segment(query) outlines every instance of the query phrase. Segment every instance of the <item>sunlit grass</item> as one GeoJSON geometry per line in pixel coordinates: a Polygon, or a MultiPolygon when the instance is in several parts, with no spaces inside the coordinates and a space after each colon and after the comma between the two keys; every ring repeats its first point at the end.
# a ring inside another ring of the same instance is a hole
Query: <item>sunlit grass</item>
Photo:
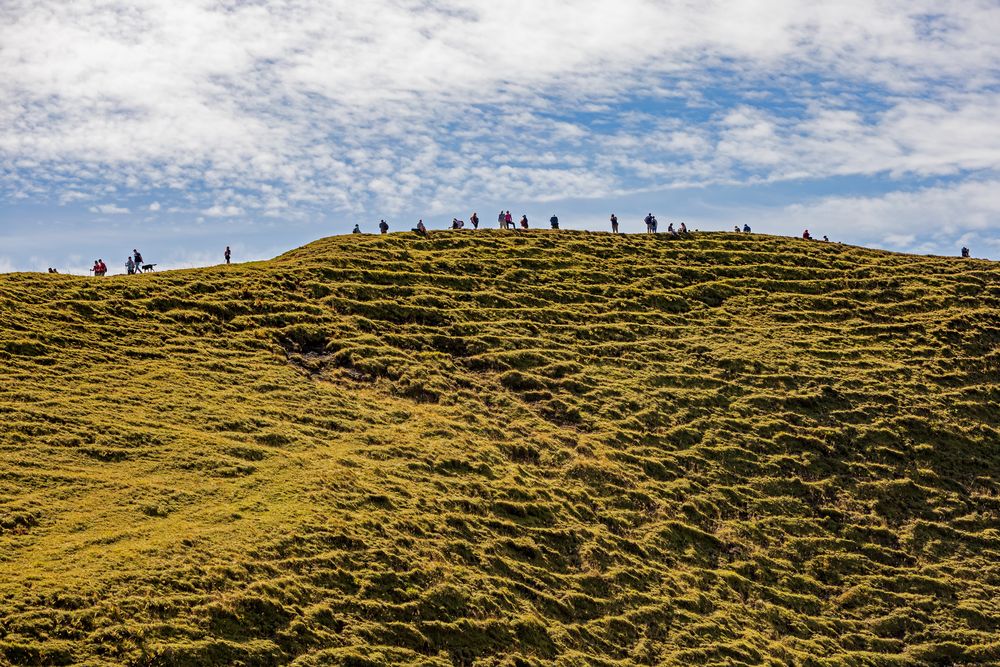
{"type": "Polygon", "coordinates": [[[892,665],[1000,662],[1000,375],[1000,272],[987,262],[910,256],[754,235],[706,234],[683,239],[566,232],[489,232],[327,238],[270,262],[106,279],[18,274],[0,277],[0,661],[29,664],[698,664],[892,665]]]}

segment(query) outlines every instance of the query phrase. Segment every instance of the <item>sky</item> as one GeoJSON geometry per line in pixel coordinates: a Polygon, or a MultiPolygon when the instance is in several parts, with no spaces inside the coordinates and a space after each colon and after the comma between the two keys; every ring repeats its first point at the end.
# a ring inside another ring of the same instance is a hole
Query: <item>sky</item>
{"type": "Polygon", "coordinates": [[[371,233],[383,217],[394,231],[411,229],[420,217],[433,229],[475,212],[490,227],[502,208],[543,227],[554,213],[566,228],[608,230],[612,211],[628,232],[639,232],[646,212],[693,229],[721,230],[748,223],[755,231],[799,236],[806,227],[817,237],[911,253],[957,255],[964,244],[976,257],[1000,258],[1000,0],[752,0],[364,0],[0,0],[0,272],[47,269],[84,274],[98,257],[119,273],[133,247],[162,268],[215,264],[229,244],[237,261],[269,258],[320,237],[349,232],[355,223],[371,233]]]}

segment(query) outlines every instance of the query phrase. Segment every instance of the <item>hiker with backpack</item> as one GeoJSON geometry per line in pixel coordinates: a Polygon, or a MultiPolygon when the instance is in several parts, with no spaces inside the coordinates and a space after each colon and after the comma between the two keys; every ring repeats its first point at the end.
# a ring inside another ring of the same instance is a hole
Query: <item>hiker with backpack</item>
{"type": "Polygon", "coordinates": [[[383,235],[387,234],[389,227],[388,223],[383,219],[379,222],[379,229],[381,234],[383,235]]]}
{"type": "Polygon", "coordinates": [[[550,224],[552,229],[554,230],[558,230],[559,228],[559,222],[558,218],[554,213],[553,215],[550,219],[550,224]]]}

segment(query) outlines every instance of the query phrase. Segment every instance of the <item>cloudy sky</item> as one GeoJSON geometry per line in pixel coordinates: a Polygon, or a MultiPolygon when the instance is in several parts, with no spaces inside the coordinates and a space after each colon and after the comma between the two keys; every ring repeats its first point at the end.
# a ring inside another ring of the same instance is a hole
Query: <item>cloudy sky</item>
{"type": "Polygon", "coordinates": [[[799,235],[804,228],[832,239],[910,252],[952,254],[968,244],[976,255],[1000,259],[1000,6],[998,0],[755,0],[363,0],[0,0],[0,271],[59,268],[83,273],[98,256],[117,269],[133,246],[165,267],[216,263],[228,244],[238,259],[265,258],[325,235],[348,232],[355,222],[370,232],[384,216],[395,229],[410,228],[420,216],[434,228],[475,211],[492,226],[501,207],[540,224],[556,211],[566,227],[604,229],[615,211],[627,230],[638,231],[646,211],[705,230],[749,223],[758,231],[799,235]]]}

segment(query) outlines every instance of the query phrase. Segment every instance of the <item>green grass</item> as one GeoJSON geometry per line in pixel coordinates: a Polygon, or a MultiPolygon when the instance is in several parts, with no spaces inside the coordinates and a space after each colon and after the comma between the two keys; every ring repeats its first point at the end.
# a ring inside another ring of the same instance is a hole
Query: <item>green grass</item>
{"type": "Polygon", "coordinates": [[[999,664],[1000,656],[1000,269],[984,261],[918,257],[758,235],[702,234],[685,239],[564,232],[367,235],[325,239],[265,263],[102,279],[16,274],[0,278],[0,663],[176,665],[878,665],[999,664]]]}

